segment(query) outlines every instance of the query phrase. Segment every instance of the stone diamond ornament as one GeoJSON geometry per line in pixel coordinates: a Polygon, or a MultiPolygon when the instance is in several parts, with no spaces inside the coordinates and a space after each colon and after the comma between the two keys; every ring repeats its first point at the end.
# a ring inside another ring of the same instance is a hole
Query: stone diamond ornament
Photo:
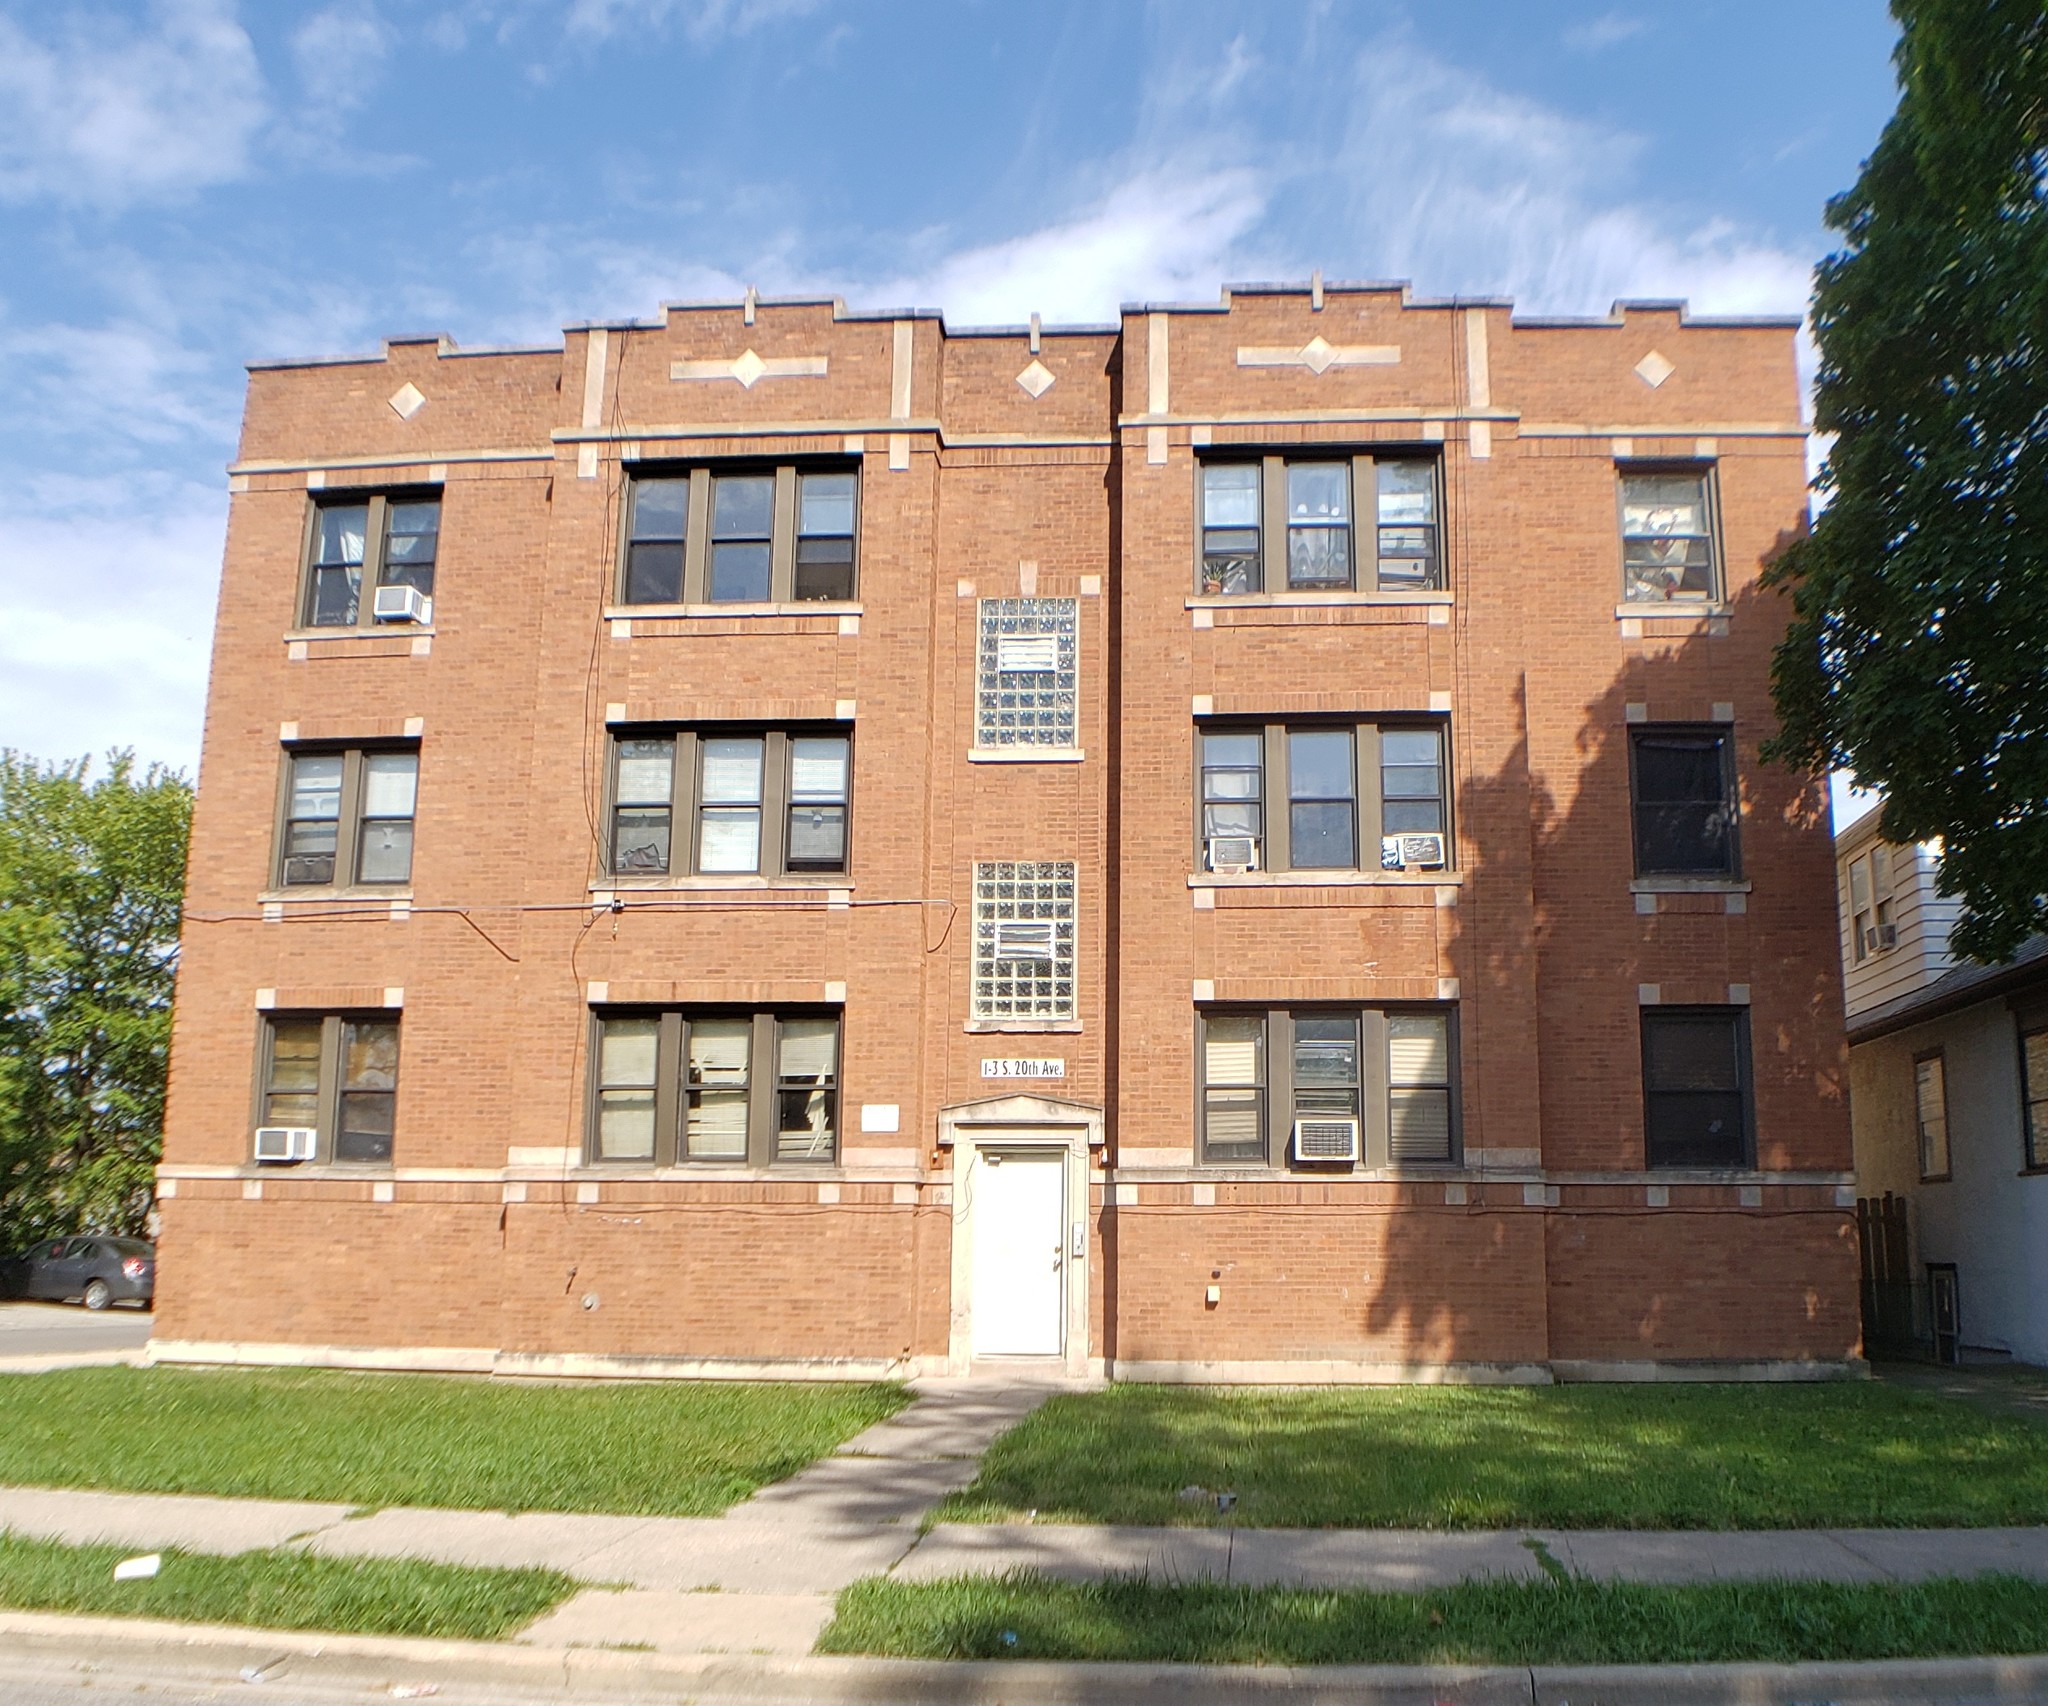
{"type": "Polygon", "coordinates": [[[1653,389],[1661,386],[1675,371],[1675,365],[1654,348],[1635,365],[1634,372],[1653,389]]]}
{"type": "Polygon", "coordinates": [[[417,386],[408,381],[388,399],[389,406],[402,420],[411,421],[426,405],[427,399],[417,386]]]}
{"type": "Polygon", "coordinates": [[[1035,359],[1016,377],[1016,383],[1035,401],[1056,383],[1056,377],[1039,361],[1035,359]]]}
{"type": "Polygon", "coordinates": [[[1301,349],[1301,362],[1313,373],[1320,375],[1335,361],[1337,352],[1318,334],[1301,349]]]}
{"type": "Polygon", "coordinates": [[[753,349],[749,348],[731,362],[731,375],[745,388],[749,389],[766,373],[766,363],[753,349]]]}

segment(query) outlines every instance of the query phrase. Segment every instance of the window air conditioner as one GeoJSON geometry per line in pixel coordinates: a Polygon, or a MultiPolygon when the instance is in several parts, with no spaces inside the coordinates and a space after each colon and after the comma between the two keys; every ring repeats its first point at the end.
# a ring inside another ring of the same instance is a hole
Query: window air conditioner
{"type": "Polygon", "coordinates": [[[1441,832],[1388,835],[1382,838],[1382,867],[1388,869],[1401,869],[1413,867],[1440,868],[1446,864],[1446,838],[1441,832]]]}
{"type": "Polygon", "coordinates": [[[255,1159],[259,1162],[287,1163],[309,1161],[314,1158],[318,1134],[314,1128],[285,1127],[263,1127],[257,1129],[255,1135],[255,1159]]]}
{"type": "Polygon", "coordinates": [[[1241,874],[1259,869],[1259,839],[1254,836],[1233,835],[1229,836],[1213,836],[1206,839],[1204,851],[1209,872],[1221,874],[1241,874]]]}
{"type": "Polygon", "coordinates": [[[373,616],[378,622],[406,622],[424,624],[431,620],[432,600],[413,586],[406,584],[394,584],[374,589],[373,616]]]}
{"type": "Polygon", "coordinates": [[[1895,924],[1886,923],[1875,927],[1878,948],[1882,950],[1895,948],[1897,944],[1897,928],[1895,924]]]}
{"type": "Polygon", "coordinates": [[[1359,1158],[1359,1121],[1354,1118],[1305,1118],[1296,1120],[1293,1129],[1293,1152],[1296,1160],[1307,1162],[1356,1162],[1359,1158]]]}

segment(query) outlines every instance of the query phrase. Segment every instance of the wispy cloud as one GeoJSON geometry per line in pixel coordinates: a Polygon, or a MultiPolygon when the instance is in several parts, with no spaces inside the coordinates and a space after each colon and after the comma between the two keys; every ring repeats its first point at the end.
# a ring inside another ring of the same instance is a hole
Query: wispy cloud
{"type": "Polygon", "coordinates": [[[1561,38],[1566,48],[1579,53],[1598,53],[1644,33],[1649,27],[1647,21],[1641,17],[1611,11],[1598,18],[1567,28],[1561,38]]]}
{"type": "Polygon", "coordinates": [[[304,89],[309,110],[338,115],[363,103],[379,76],[391,44],[390,32],[374,5],[365,0],[343,0],[312,14],[290,37],[290,49],[304,89]]]}
{"type": "Polygon", "coordinates": [[[662,29],[672,25],[680,28],[687,39],[701,46],[818,11],[826,0],[574,0],[565,23],[569,35],[601,40],[626,29],[662,29]]]}
{"type": "Polygon", "coordinates": [[[98,11],[58,10],[45,15],[49,27],[39,35],[0,15],[0,199],[19,202],[40,199],[117,208],[144,201],[171,200],[241,177],[250,167],[250,144],[268,113],[264,81],[252,44],[225,0],[157,0],[140,28],[98,11]]]}

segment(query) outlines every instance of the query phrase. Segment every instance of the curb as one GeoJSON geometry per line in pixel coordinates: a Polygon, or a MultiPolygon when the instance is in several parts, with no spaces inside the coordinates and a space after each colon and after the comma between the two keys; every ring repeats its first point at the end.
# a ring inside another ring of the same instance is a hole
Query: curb
{"type": "Polygon", "coordinates": [[[689,1700],[699,1706],[845,1703],[849,1706],[988,1706],[1027,1699],[1037,1706],[1224,1706],[1268,1700],[1301,1706],[1702,1706],[1714,1703],[1992,1703],[2048,1702],[2048,1655],[1785,1665],[1502,1667],[1341,1666],[1305,1668],[1125,1663],[964,1662],[825,1657],[690,1656],[463,1641],[259,1631],[240,1627],[0,1611],[0,1676],[83,1681],[99,1689],[166,1682],[233,1687],[250,1681],[383,1695],[428,1684],[446,1701],[689,1700]]]}

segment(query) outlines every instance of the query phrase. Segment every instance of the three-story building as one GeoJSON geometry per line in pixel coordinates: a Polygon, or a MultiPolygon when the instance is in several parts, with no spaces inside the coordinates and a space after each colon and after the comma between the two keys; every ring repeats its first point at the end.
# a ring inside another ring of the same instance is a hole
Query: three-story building
{"type": "Polygon", "coordinates": [[[1006,1363],[1164,1379],[1544,1378],[1690,1366],[1821,1370],[1856,1351],[1856,1269],[1829,844],[1818,790],[1757,760],[1783,607],[1755,579],[1805,507],[1793,322],[1700,322],[1663,303],[1570,323],[1321,282],[1126,313],[1118,327],[950,332],[936,316],[787,301],[670,308],[657,323],[571,328],[559,350],[476,353],[396,341],[377,359],[257,367],[237,465],[197,815],[164,1169],[159,1355],[549,1372],[961,1370],[1006,1363]]]}

